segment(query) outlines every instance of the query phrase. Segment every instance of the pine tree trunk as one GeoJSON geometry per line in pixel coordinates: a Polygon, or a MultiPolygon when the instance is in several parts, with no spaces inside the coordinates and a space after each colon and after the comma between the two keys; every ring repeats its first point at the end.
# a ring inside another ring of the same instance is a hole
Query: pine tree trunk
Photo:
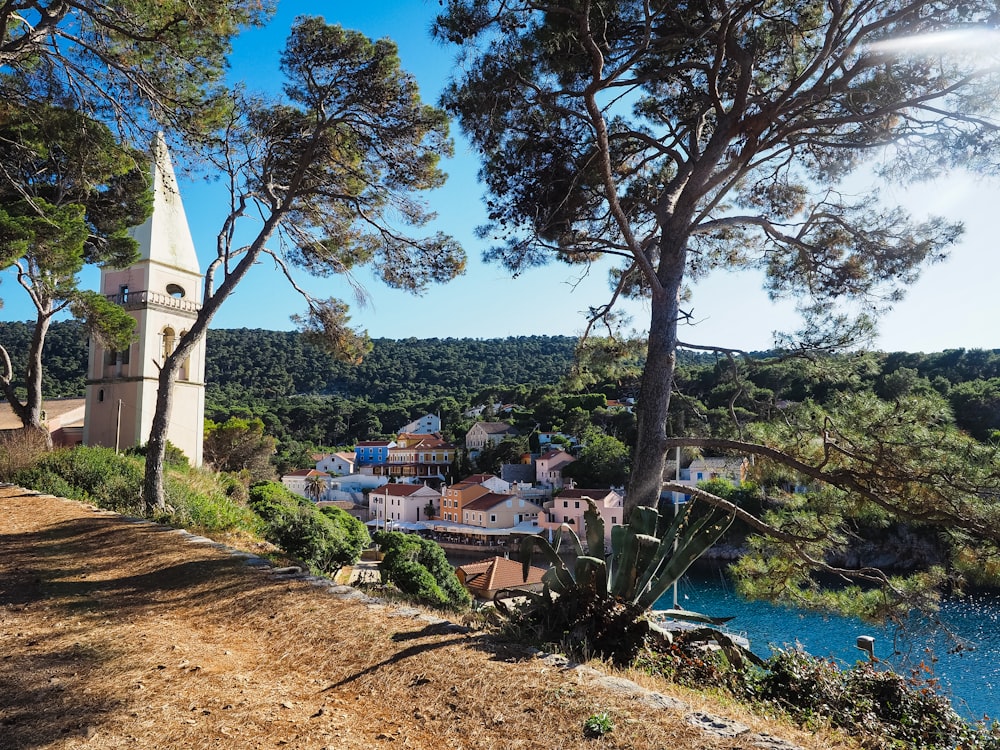
{"type": "Polygon", "coordinates": [[[664,250],[659,276],[662,283],[662,292],[651,297],[651,313],[647,355],[636,408],[637,434],[623,516],[628,518],[633,509],[640,506],[656,507],[661,493],[663,469],[667,450],[665,446],[667,416],[669,407],[676,359],[677,331],[680,314],[680,295],[687,252],[682,246],[664,250]]]}

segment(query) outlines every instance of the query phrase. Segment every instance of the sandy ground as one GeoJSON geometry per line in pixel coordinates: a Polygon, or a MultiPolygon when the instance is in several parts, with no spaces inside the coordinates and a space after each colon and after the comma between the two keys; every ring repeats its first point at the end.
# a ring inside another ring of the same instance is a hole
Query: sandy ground
{"type": "MultiPolygon", "coordinates": [[[[353,590],[280,574],[218,545],[193,542],[181,532],[96,511],[80,503],[0,487],[0,749],[51,748],[456,748],[654,748],[676,750],[767,747],[759,735],[763,722],[735,737],[716,737],[691,723],[695,709],[606,678],[591,668],[576,668],[497,643],[481,633],[463,630],[420,610],[372,602],[353,590]],[[584,737],[582,727],[587,716],[607,710],[615,729],[597,740],[584,737]]],[[[788,739],[809,748],[842,746],[786,728],[788,739]]]]}

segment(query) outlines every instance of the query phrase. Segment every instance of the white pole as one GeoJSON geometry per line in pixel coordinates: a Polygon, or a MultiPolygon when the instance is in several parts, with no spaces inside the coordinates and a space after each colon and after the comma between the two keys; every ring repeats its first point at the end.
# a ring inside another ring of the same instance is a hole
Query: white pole
{"type": "Polygon", "coordinates": [[[122,405],[123,402],[122,399],[118,399],[117,407],[116,424],[116,446],[115,444],[116,456],[119,452],[120,442],[120,429],[122,405]]]}
{"type": "MultiPolygon", "coordinates": [[[[679,482],[680,476],[680,447],[675,447],[675,482],[679,482]]],[[[673,608],[678,610],[678,582],[676,579],[673,584],[673,608]]],[[[679,512],[679,492],[672,492],[674,511],[675,520],[679,512]]],[[[673,548],[675,555],[677,550],[677,538],[675,534],[673,548]]]]}

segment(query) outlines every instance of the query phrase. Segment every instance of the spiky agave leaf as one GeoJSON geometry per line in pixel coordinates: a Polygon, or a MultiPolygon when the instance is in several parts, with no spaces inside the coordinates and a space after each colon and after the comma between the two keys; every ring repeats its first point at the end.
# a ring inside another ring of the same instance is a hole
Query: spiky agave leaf
{"type": "Polygon", "coordinates": [[[553,546],[546,540],[539,536],[528,536],[521,542],[522,570],[523,581],[527,581],[536,546],[552,566],[543,575],[543,579],[556,593],[562,593],[576,585],[573,577],[553,546]]]}
{"type": "Polygon", "coordinates": [[[713,513],[696,521],[683,530],[678,540],[677,550],[671,555],[657,577],[650,581],[649,586],[638,591],[634,603],[643,608],[648,608],[699,558],[724,534],[732,522],[733,516],[729,515],[721,518],[713,513]]]}
{"type": "Polygon", "coordinates": [[[608,597],[608,587],[607,566],[603,559],[590,556],[579,556],[575,564],[575,577],[578,588],[591,591],[598,597],[603,599],[608,597]]]}
{"type": "Polygon", "coordinates": [[[604,521],[598,510],[596,502],[591,497],[583,497],[588,506],[584,513],[586,536],[588,549],[587,554],[592,557],[604,557],[605,547],[605,526],[604,521]]]}

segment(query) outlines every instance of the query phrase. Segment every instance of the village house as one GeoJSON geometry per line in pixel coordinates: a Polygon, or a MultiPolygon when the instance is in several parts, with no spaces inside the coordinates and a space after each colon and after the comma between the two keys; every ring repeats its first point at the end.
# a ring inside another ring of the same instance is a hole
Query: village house
{"type": "Polygon", "coordinates": [[[527,521],[535,521],[543,512],[543,508],[539,505],[514,495],[501,494],[489,492],[465,504],[462,510],[462,524],[491,529],[509,529],[527,521]]]}
{"type": "MultiPolygon", "coordinates": [[[[744,457],[706,457],[693,460],[687,468],[681,468],[678,473],[676,461],[670,460],[666,461],[663,476],[665,481],[669,481],[693,487],[703,482],[715,479],[722,479],[728,481],[737,486],[748,480],[750,464],[748,460],[744,457]]],[[[690,495],[666,492],[663,496],[676,502],[685,502],[690,499],[690,495]]]]}
{"type": "Polygon", "coordinates": [[[502,422],[476,422],[469,430],[466,435],[465,442],[466,449],[471,453],[480,451],[489,445],[495,446],[507,438],[516,437],[520,434],[512,425],[502,422]]]}
{"type": "Polygon", "coordinates": [[[290,472],[281,477],[281,483],[292,493],[313,501],[329,500],[328,494],[331,478],[329,474],[315,469],[303,469],[290,472]],[[324,486],[318,496],[313,493],[312,488],[314,478],[319,478],[324,486]]]}
{"type": "Polygon", "coordinates": [[[401,427],[397,432],[414,435],[427,435],[440,433],[442,425],[440,417],[433,414],[426,414],[421,417],[401,427]]]}
{"type": "Polygon", "coordinates": [[[395,446],[388,448],[388,460],[386,464],[372,467],[374,474],[395,477],[398,481],[417,482],[426,482],[437,485],[444,481],[454,460],[455,448],[444,440],[439,434],[420,434],[402,433],[397,437],[395,446]]]}
{"type": "Polygon", "coordinates": [[[377,440],[375,441],[362,441],[357,443],[355,447],[355,465],[358,470],[367,470],[366,474],[372,472],[370,467],[385,465],[388,461],[388,450],[396,445],[394,441],[388,440],[377,440]]]}
{"type": "Polygon", "coordinates": [[[508,493],[511,489],[510,483],[492,474],[485,474],[481,473],[472,475],[463,479],[462,482],[473,482],[483,486],[494,492],[501,493],[508,493]]]}
{"type": "Polygon", "coordinates": [[[535,472],[536,484],[556,490],[564,486],[562,470],[576,459],[565,451],[558,449],[553,449],[548,451],[535,460],[535,472]]]}
{"type": "Polygon", "coordinates": [[[441,501],[440,520],[456,523],[462,522],[462,512],[466,504],[478,498],[491,492],[489,488],[475,481],[465,480],[446,487],[442,490],[441,501]]]}
{"type": "Polygon", "coordinates": [[[536,566],[529,566],[527,580],[525,580],[521,563],[502,557],[497,556],[463,565],[456,568],[456,575],[464,587],[475,597],[481,600],[492,601],[497,593],[503,590],[532,591],[541,591],[543,587],[542,578],[546,570],[536,566]]]}
{"type": "Polygon", "coordinates": [[[346,452],[337,452],[333,453],[319,454],[316,458],[316,469],[327,473],[333,476],[343,476],[353,474],[355,465],[357,460],[356,453],[346,452]]]}
{"type": "Polygon", "coordinates": [[[545,503],[546,517],[539,519],[539,526],[553,531],[564,525],[568,526],[582,538],[586,530],[584,514],[588,508],[587,498],[593,500],[603,521],[605,530],[605,545],[610,546],[612,527],[623,523],[624,505],[624,498],[618,491],[606,489],[587,489],[569,488],[563,490],[551,500],[545,503]]]}
{"type": "MultiPolygon", "coordinates": [[[[47,399],[42,403],[41,423],[48,431],[54,447],[70,447],[82,444],[86,403],[85,398],[64,398],[60,399],[47,399]]],[[[23,425],[8,403],[3,401],[0,405],[0,431],[16,431],[22,429],[23,425]]]]}
{"type": "Polygon", "coordinates": [[[413,523],[429,520],[435,517],[439,511],[441,494],[436,490],[421,484],[387,484],[374,490],[369,493],[369,514],[372,521],[413,523]]]}

